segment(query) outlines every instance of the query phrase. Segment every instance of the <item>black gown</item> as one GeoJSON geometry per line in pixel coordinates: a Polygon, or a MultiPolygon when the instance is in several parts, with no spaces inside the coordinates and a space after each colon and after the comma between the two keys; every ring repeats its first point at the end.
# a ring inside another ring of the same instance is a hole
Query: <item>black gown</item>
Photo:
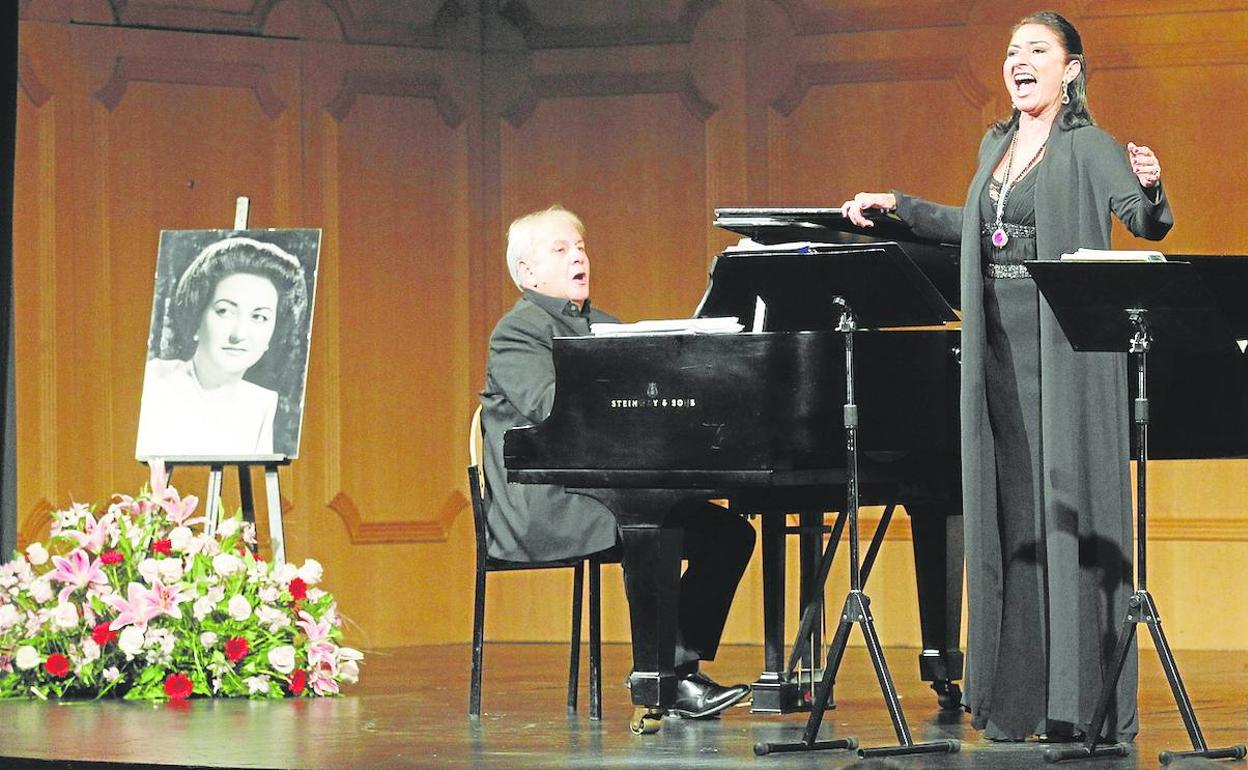
{"type": "MultiPolygon", "coordinates": [[[[1002,603],[1000,645],[985,736],[997,740],[1020,740],[1061,727],[1046,725],[1048,633],[1043,493],[1041,484],[1040,407],[1041,401],[1039,296],[1034,281],[1024,273],[1023,261],[1035,259],[1035,170],[1010,189],[1002,219],[1012,235],[1002,248],[994,247],[988,234],[982,236],[981,253],[985,255],[984,311],[987,346],[986,389],[989,422],[996,447],[997,505],[1001,549],[1002,603]]],[[[994,223],[998,184],[993,180],[981,198],[980,213],[982,222],[994,223]]]]}

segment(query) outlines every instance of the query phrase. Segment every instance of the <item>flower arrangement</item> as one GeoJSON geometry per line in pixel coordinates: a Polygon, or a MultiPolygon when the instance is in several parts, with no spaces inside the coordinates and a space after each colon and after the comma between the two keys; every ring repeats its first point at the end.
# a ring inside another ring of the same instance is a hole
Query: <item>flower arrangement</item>
{"type": "Polygon", "coordinates": [[[319,588],[322,566],[310,558],[300,566],[268,563],[255,555],[255,528],[237,513],[210,532],[204,519],[192,517],[199,500],[169,487],[162,462],[151,463],[151,483],[136,497],[115,495],[103,516],[81,503],[54,514],[49,541],[31,545],[0,568],[0,697],[101,697],[179,701],[194,696],[270,698],[337,695],[341,683],[357,682],[361,652],[341,645],[341,619],[332,596],[319,588]]]}

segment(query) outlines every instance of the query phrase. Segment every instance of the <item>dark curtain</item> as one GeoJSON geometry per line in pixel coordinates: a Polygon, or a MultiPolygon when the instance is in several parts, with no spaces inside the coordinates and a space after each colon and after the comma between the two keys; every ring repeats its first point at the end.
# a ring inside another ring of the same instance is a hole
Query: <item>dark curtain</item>
{"type": "Polygon", "coordinates": [[[0,380],[4,387],[0,456],[0,561],[7,561],[16,544],[16,441],[13,342],[12,262],[13,258],[13,206],[18,70],[18,2],[6,2],[0,14],[0,112],[0,323],[4,324],[0,336],[0,380]]]}

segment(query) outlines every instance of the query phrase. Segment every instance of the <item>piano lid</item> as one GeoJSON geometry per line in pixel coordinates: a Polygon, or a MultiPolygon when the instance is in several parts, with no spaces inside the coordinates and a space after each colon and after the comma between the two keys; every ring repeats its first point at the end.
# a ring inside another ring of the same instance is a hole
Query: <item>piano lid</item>
{"type": "Polygon", "coordinates": [[[872,228],[859,228],[843,216],[838,208],[773,207],[731,207],[715,209],[714,225],[767,245],[800,242],[812,242],[834,244],[859,244],[889,241],[900,243],[904,251],[927,276],[951,307],[960,309],[959,245],[938,242],[917,235],[894,214],[875,213],[868,216],[876,225],[872,228]]]}

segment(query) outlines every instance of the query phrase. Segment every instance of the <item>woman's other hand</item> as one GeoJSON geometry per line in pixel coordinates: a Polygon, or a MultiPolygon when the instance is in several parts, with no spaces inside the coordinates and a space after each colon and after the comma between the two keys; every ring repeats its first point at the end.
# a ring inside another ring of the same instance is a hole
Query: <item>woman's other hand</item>
{"type": "Polygon", "coordinates": [[[860,227],[873,227],[874,223],[865,215],[869,210],[892,211],[896,208],[896,196],[890,193],[875,193],[859,192],[854,198],[843,203],[841,207],[842,214],[854,224],[860,227]]]}
{"type": "Polygon", "coordinates": [[[1158,158],[1152,149],[1146,146],[1137,145],[1128,141],[1127,148],[1132,172],[1136,175],[1143,187],[1148,188],[1156,187],[1160,181],[1161,170],[1158,158]]]}

